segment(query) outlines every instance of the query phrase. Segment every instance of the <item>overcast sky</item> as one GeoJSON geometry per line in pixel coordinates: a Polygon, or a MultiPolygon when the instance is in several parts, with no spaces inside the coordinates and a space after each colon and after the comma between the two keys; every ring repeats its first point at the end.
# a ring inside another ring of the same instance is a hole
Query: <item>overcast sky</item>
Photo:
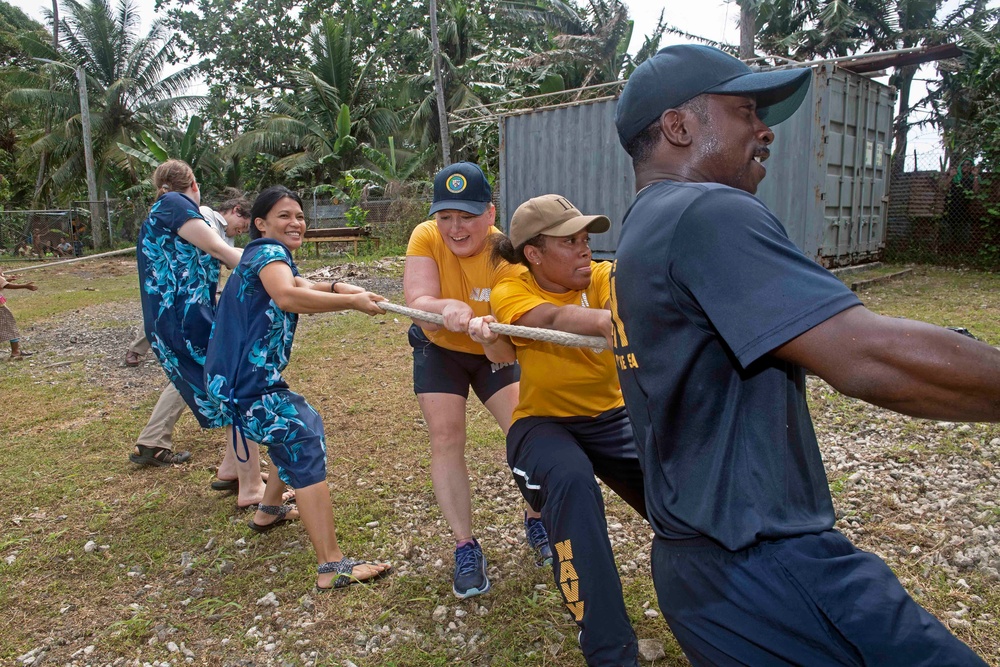
{"type": "MultiPolygon", "coordinates": [[[[739,10],[735,2],[723,0],[625,0],[635,24],[630,50],[633,54],[642,44],[644,36],[653,30],[662,10],[666,10],[666,22],[686,32],[718,41],[739,44],[738,18],[739,10]]],[[[940,139],[935,131],[912,129],[909,138],[909,154],[915,150],[920,153],[941,152],[940,139]]],[[[31,16],[44,23],[43,9],[52,5],[48,0],[5,0],[19,7],[31,16]]],[[[933,66],[924,66],[918,75],[918,80],[911,95],[911,103],[926,94],[922,79],[937,76],[933,66]]],[[[145,30],[154,17],[154,0],[134,0],[138,6],[145,30]]],[[[662,46],[685,41],[681,38],[669,35],[663,39],[662,46]]],[[[945,0],[945,7],[956,7],[960,0],[945,0]]],[[[992,0],[991,7],[1000,4],[1000,0],[992,0]]]]}

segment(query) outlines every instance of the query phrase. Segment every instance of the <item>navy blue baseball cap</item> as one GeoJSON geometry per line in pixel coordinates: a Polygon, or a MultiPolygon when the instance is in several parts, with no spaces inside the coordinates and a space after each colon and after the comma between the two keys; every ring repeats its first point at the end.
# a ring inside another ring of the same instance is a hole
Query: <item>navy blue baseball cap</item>
{"type": "Polygon", "coordinates": [[[621,145],[626,146],[665,111],[677,107],[701,94],[742,95],[756,97],[758,118],[772,127],[789,118],[803,102],[812,77],[811,69],[805,68],[754,72],[742,61],[715,48],[703,45],[688,44],[665,47],[637,67],[630,77],[618,101],[615,120],[621,145]]]}
{"type": "Polygon", "coordinates": [[[481,216],[492,203],[492,189],[481,169],[476,164],[469,162],[458,162],[439,171],[434,180],[433,202],[430,211],[430,215],[442,210],[458,210],[481,216]]]}

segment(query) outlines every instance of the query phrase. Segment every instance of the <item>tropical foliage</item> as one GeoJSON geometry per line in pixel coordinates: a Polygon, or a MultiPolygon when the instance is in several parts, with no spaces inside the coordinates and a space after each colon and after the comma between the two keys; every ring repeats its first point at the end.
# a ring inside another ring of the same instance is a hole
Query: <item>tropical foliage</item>
{"type": "Polygon", "coordinates": [[[137,34],[140,19],[131,0],[122,0],[114,10],[106,0],[87,0],[87,5],[73,0],[64,0],[59,51],[35,33],[21,36],[26,54],[49,63],[48,72],[36,70],[23,77],[29,84],[10,91],[5,100],[22,107],[46,109],[51,115],[51,128],[31,144],[26,156],[28,163],[46,153],[51,165],[42,182],[51,201],[63,203],[79,195],[85,169],[81,129],[82,125],[77,68],[82,66],[86,79],[98,191],[116,191],[139,182],[146,168],[140,170],[120,146],[138,148],[141,133],[155,134],[169,131],[200,99],[185,95],[196,74],[191,67],[166,75],[164,70],[175,55],[172,40],[163,24],[155,21],[146,35],[137,34]]]}
{"type": "MultiPolygon", "coordinates": [[[[984,26],[995,22],[1000,9],[989,9],[987,0],[964,0],[954,9],[946,10],[942,0],[881,0],[873,2],[866,0],[747,0],[754,3],[757,13],[757,40],[762,51],[801,60],[818,57],[829,58],[959,42],[973,50],[983,48],[981,37],[984,26]]],[[[907,148],[907,134],[911,124],[911,111],[926,100],[911,101],[911,87],[919,66],[906,65],[893,69],[889,84],[898,90],[898,111],[894,125],[894,169],[901,171],[907,148]]]]}
{"type": "MultiPolygon", "coordinates": [[[[60,0],[44,27],[0,0],[0,204],[10,207],[55,205],[85,198],[82,126],[85,110],[91,119],[98,191],[143,201],[153,166],[168,156],[190,161],[208,194],[229,185],[250,191],[277,182],[354,201],[361,197],[395,197],[420,187],[440,165],[440,116],[450,119],[451,158],[474,160],[495,172],[498,159],[497,123],[468,121],[472,109],[560,91],[571,101],[580,87],[617,82],[657,50],[665,32],[679,32],[661,19],[633,54],[629,49],[635,28],[624,0],[438,0],[438,16],[445,109],[439,108],[430,63],[428,0],[188,0],[161,0],[162,18],[143,31],[133,0],[60,0]],[[83,67],[90,108],[80,109],[78,67],[83,67]],[[53,45],[52,24],[57,23],[58,43],[53,45]]],[[[985,0],[963,0],[948,12],[935,0],[737,0],[741,11],[753,12],[758,50],[798,59],[841,56],[961,40],[968,57],[941,63],[941,83],[932,90],[935,113],[928,121],[942,128],[953,151],[985,156],[984,141],[1000,145],[997,135],[997,13],[985,0]]],[[[911,118],[909,90],[916,68],[895,70],[892,82],[900,92],[897,152],[911,118]]]]}
{"type": "Polygon", "coordinates": [[[30,200],[33,193],[34,180],[29,165],[19,163],[18,157],[24,155],[33,135],[44,123],[44,114],[38,109],[15,104],[5,98],[12,88],[23,83],[39,69],[38,63],[34,62],[22,45],[18,35],[40,41],[45,39],[44,27],[30,19],[16,7],[0,2],[0,71],[6,71],[8,76],[0,77],[0,207],[9,206],[11,202],[30,200]]]}

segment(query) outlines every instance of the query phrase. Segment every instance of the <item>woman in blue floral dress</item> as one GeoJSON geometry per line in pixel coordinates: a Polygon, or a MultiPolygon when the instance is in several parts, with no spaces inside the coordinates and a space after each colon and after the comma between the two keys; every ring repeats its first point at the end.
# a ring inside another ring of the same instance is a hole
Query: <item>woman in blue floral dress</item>
{"type": "Polygon", "coordinates": [[[326,478],[326,452],[323,422],[318,413],[301,396],[290,391],[281,374],[289,360],[298,314],[354,309],[372,315],[383,313],[377,304],[383,297],[345,283],[313,283],[299,276],[290,252],[301,246],[306,224],[299,196],[286,188],[277,185],[262,191],[251,208],[251,241],[223,291],[205,365],[205,379],[215,421],[231,420],[237,433],[232,444],[236,452],[246,452],[250,441],[265,445],[278,473],[269,477],[263,500],[248,526],[257,532],[264,533],[285,522],[294,509],[280,504],[285,483],[295,488],[298,513],[316,551],[318,564],[317,588],[324,590],[378,578],[389,571],[390,565],[347,559],[338,547],[333,510],[326,478]]]}
{"type": "MultiPolygon", "coordinates": [[[[203,429],[230,426],[228,417],[205,410],[204,361],[216,309],[216,294],[221,262],[232,268],[239,262],[241,250],[225,244],[199,211],[200,190],[191,167],[181,160],[168,160],[156,168],[153,178],[158,197],[141,228],[137,246],[137,255],[145,335],[168,377],[191,409],[203,429]]],[[[137,445],[130,458],[133,462],[148,465],[166,465],[183,462],[186,458],[165,448],[137,445]]]]}

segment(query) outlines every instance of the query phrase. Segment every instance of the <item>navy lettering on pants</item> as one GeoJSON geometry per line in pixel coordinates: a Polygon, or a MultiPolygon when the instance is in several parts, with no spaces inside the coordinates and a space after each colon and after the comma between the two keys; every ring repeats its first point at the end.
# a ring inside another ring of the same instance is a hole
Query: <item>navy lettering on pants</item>
{"type": "Polygon", "coordinates": [[[726,550],[704,538],[674,541],[657,538],[653,546],[653,576],[661,611],[693,666],[765,665],[944,667],[985,667],[986,663],[910,597],[888,566],[875,555],[857,549],[841,533],[832,530],[762,543],[734,553],[726,550]]]}
{"type": "Polygon", "coordinates": [[[630,423],[623,407],[595,417],[549,418],[533,417],[517,419],[507,435],[508,462],[524,497],[530,506],[539,507],[555,555],[554,576],[567,608],[583,631],[581,645],[587,664],[614,667],[637,665],[637,641],[625,608],[621,585],[608,534],[602,495],[595,474],[646,518],[642,477],[630,423]]]}

